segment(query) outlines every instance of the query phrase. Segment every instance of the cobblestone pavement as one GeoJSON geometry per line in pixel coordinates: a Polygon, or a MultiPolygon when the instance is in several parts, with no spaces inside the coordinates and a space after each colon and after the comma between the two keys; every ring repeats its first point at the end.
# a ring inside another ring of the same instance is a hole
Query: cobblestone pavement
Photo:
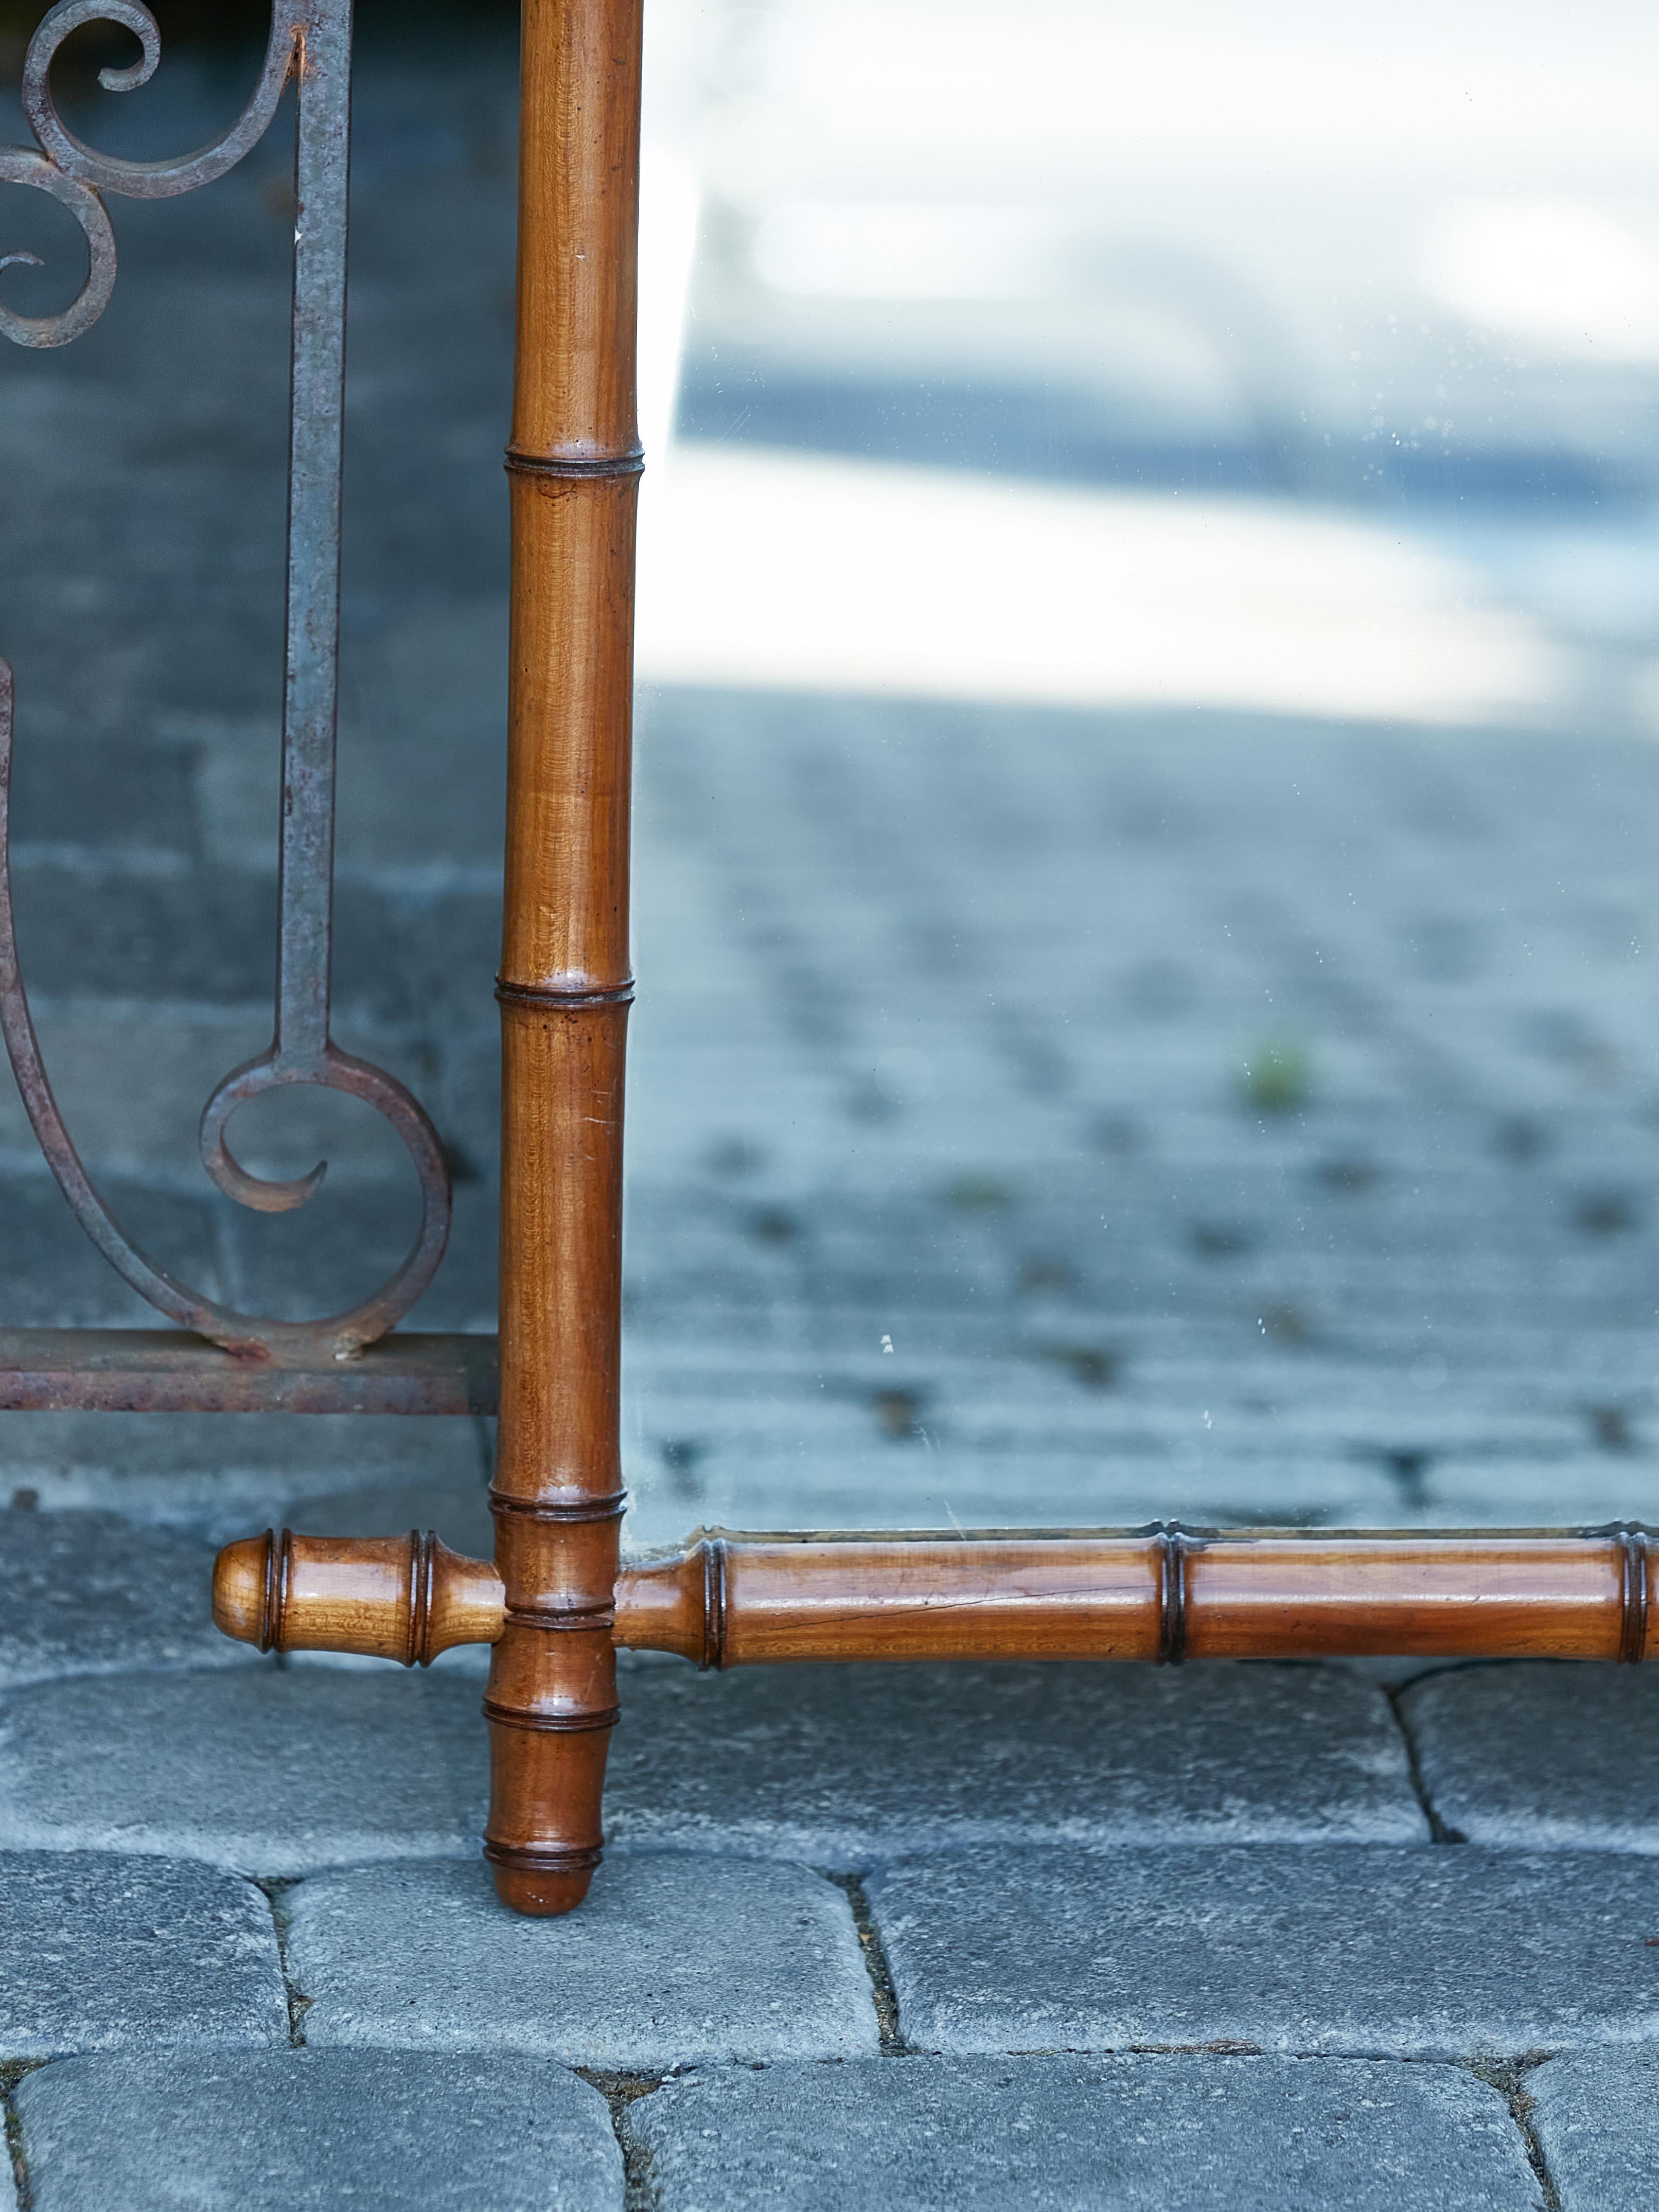
{"type": "MultiPolygon", "coordinates": [[[[485,1779],[475,1654],[412,1680],[376,1667],[259,1661],[205,1625],[211,1546],[282,1516],[320,1533],[428,1526],[479,1547],[489,1437],[472,1423],[9,1416],[0,1431],[0,2069],[19,2203],[40,2212],[450,2206],[459,2212],[897,2208],[1647,2212],[1659,2195],[1659,1676],[1591,1667],[809,1669],[702,1680],[670,1661],[628,1664],[608,1815],[614,1847],[581,1915],[534,1925],[496,1911],[476,1848],[485,1779]]],[[[665,1540],[693,1523],[1519,1522],[1641,1516],[1658,1446],[1659,1051],[1652,747],[1583,727],[1477,732],[676,692],[643,702],[629,1271],[630,1540],[665,1540]]],[[[272,1172],[335,1164],[307,1215],[264,1219],[221,1207],[193,1163],[195,1115],[216,1076],[264,1042],[270,974],[287,208],[275,153],[195,200],[118,210],[126,266],[105,324],[64,355],[0,358],[0,641],[19,678],[19,926],[48,1058],[88,1161],[157,1250],[221,1292],[320,1301],[360,1285],[401,1247],[399,1161],[337,1103],[286,1099],[246,1158],[272,1172]]],[[[461,1170],[456,1247],[420,1318],[448,1328],[490,1325],[494,944],[501,768],[508,77],[487,53],[434,75],[366,69],[360,106],[338,981],[343,1041],[386,1060],[430,1098],[461,1170]]],[[[144,1316],[77,1236],[9,1100],[0,1105],[0,1320],[131,1324],[144,1316]]]]}

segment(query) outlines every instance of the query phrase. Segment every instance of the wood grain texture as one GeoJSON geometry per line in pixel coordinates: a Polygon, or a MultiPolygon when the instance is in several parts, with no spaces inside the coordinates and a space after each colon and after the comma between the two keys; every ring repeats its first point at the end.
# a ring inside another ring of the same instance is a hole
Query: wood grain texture
{"type": "MultiPolygon", "coordinates": [[[[799,1535],[700,1531],[679,1553],[623,1564],[615,1581],[613,1644],[675,1653],[703,1668],[794,1662],[1081,1659],[1144,1661],[1376,1656],[1644,1660],[1654,1567],[1645,1530],[1419,1532],[1190,1531],[1162,1529],[799,1535]]],[[[431,1536],[360,1541],[292,1537],[285,1531],[227,1547],[215,1567],[215,1619],[224,1632],[267,1649],[329,1649],[414,1661],[459,1643],[506,1643],[514,1630],[502,1579],[490,1564],[457,1557],[431,1536]]],[[[604,1630],[580,1605],[614,1522],[529,1520],[540,1544],[545,1620],[577,1650],[604,1630]]]]}
{"type": "Polygon", "coordinates": [[[506,1613],[486,1694],[493,1778],[485,1845],[502,1899],[522,1912],[560,1914],[580,1902],[601,1851],[600,1805],[608,1732],[617,1716],[612,1608],[622,1497],[618,1442],[623,1092],[629,975],[628,922],[635,510],[639,460],[635,418],[635,338],[641,23],[639,0],[526,0],[523,15],[517,349],[510,468],[513,536],[506,896],[501,972],[502,1073],[500,1432],[493,1500],[506,1613]]]}
{"type": "Polygon", "coordinates": [[[461,1557],[429,1533],[380,1540],[306,1537],[282,1529],[226,1546],[216,1560],[212,1592],[213,1618],[222,1633],[264,1650],[328,1650],[385,1658],[407,1665],[427,1664],[441,1651],[464,1644],[494,1642],[501,1632],[505,1593],[493,1565],[461,1557]]]}
{"type": "Polygon", "coordinates": [[[673,1651],[702,1666],[850,1660],[1277,1658],[1346,1656],[1640,1659],[1646,1656],[1653,1565],[1644,1531],[1303,1532],[1120,1531],[792,1536],[703,1532],[681,1554],[626,1565],[617,1585],[616,1638],[623,1646],[673,1651]]]}

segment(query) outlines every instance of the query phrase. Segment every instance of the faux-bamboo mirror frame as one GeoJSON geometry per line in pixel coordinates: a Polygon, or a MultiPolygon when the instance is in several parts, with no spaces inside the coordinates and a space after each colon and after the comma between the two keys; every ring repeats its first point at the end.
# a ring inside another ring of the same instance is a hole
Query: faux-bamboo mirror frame
{"type": "Polygon", "coordinates": [[[305,1324],[236,1314],[173,1279],[130,1243],[86,1175],[52,1097],[27,1010],[3,864],[13,687],[0,662],[0,1020],[33,1125],[66,1198],[108,1260],[175,1330],[0,1332],[0,1408],[500,1413],[494,1562],[461,1559],[429,1536],[361,1542],[267,1532],[221,1553],[212,1599],[220,1627],[265,1650],[323,1649],[422,1663],[461,1643],[494,1646],[486,1698],[493,1785],[484,1847],[503,1900],[522,1912],[562,1914],[580,1902],[600,1857],[605,1746],[617,1715],[617,1648],[666,1650],[704,1668],[787,1661],[1280,1657],[1346,1655],[1644,1659],[1653,1571],[1642,1528],[1422,1533],[1182,1529],[799,1534],[698,1531],[672,1556],[623,1561],[620,1395],[623,1059],[629,1003],[628,892],[635,508],[641,465],[634,404],[641,0],[524,0],[516,365],[511,443],[512,625],[505,924],[500,982],[503,1082],[499,1366],[489,1339],[392,1334],[440,1263],[448,1226],[448,1172],[432,1124],[401,1084],[331,1042],[329,983],[350,15],[349,0],[275,0],[265,65],[243,117],[219,143],[175,162],[130,163],[94,153],[63,125],[48,84],[53,57],[70,33],[92,21],[121,26],[140,42],[135,65],[102,72],[109,91],[142,87],[160,60],[155,22],[140,0],[59,0],[30,44],[23,91],[34,148],[0,149],[0,179],[49,193],[76,219],[89,247],[87,283],[67,311],[37,321],[0,308],[0,332],[28,347],[67,343],[97,319],[115,280],[107,194],[163,198],[213,181],[258,142],[291,78],[299,83],[280,954],[273,1045],[223,1080],[202,1116],[203,1164],[227,1195],[268,1212],[304,1204],[318,1177],[264,1182],[238,1164],[225,1134],[237,1105],[281,1084],[322,1084],[364,1099],[392,1122],[421,1177],[422,1223],[405,1261],[378,1293],[351,1310],[305,1324]]]}

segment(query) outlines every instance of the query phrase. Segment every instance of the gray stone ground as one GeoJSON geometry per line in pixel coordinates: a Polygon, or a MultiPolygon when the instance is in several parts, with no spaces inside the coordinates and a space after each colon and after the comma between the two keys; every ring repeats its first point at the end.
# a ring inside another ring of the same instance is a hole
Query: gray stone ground
{"type": "MultiPolygon", "coordinates": [[[[267,1522],[483,1541],[488,1433],[455,1422],[9,1417],[0,1432],[0,2073],[20,2202],[34,2209],[214,2206],[811,2208],[1645,2208],[1659,2198],[1659,1790],[1655,1680],[1592,1668],[820,1670],[701,1681],[668,1661],[626,1668],[605,1867],[580,1920],[533,1927],[495,1913],[475,1852],[484,1773],[476,1663],[463,1656],[419,1680],[372,1668],[258,1662],[204,1626],[211,1546],[267,1522]]],[[[642,701],[626,1443],[638,1545],[696,1522],[1592,1522],[1644,1512],[1658,1448],[1659,1082],[1652,746],[1582,727],[1478,733],[684,693],[642,701]]],[[[192,1155],[200,1100],[268,1032],[288,207],[276,150],[195,199],[116,210],[125,263],[105,323],[63,355],[0,356],[0,643],[17,670],[19,926],[46,1048],[88,1160],[139,1233],[197,1280],[290,1307],[347,1293],[396,1256],[409,1221],[395,1150],[335,1102],[287,1098],[245,1141],[252,1164],[334,1169],[303,1217],[236,1215],[205,1188],[192,1155]]],[[[339,1030],[429,1097],[460,1167],[457,1245],[420,1318],[436,1327],[489,1325],[507,307],[509,60],[476,45],[434,66],[369,60],[359,108],[342,786],[339,1030]]],[[[143,1321],[68,1219],[12,1103],[0,1100],[0,1322],[143,1321]]],[[[211,86],[147,92],[161,143],[196,133],[211,86]]]]}

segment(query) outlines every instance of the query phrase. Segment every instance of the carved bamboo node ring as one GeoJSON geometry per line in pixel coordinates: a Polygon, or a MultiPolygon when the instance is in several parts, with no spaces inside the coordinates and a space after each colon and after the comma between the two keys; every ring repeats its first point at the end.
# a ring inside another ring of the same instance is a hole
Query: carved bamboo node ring
{"type": "Polygon", "coordinates": [[[602,1863],[603,1849],[599,1846],[562,1850],[511,1845],[485,1841],[481,1855],[489,1863],[552,1874],[590,1870],[602,1863]]]}
{"type": "MultiPolygon", "coordinates": [[[[577,1845],[564,1849],[532,1848],[486,1837],[482,1855],[495,1869],[497,1893],[513,1910],[535,1917],[556,1917],[568,1912],[580,1904],[604,1854],[601,1844],[577,1845]]],[[[574,1751],[581,1740],[576,1739],[568,1748],[574,1751]]]]}
{"type": "Polygon", "coordinates": [[[285,1528],[279,1533],[267,1530],[264,1540],[263,1607],[257,1646],[262,1653],[282,1648],[292,1557],[291,1533],[285,1528]]]}
{"type": "Polygon", "coordinates": [[[594,1607],[506,1607],[503,1619],[508,1624],[545,1632],[577,1633],[611,1630],[615,1621],[614,1605],[594,1607]]]}
{"type": "Polygon", "coordinates": [[[1160,1567],[1158,1665],[1178,1666],[1185,1661],[1188,1632],[1188,1553],[1193,1540],[1177,1523],[1166,1523],[1156,1533],[1160,1567]]]}
{"type": "Polygon", "coordinates": [[[414,1529],[409,1534],[409,1573],[407,1602],[408,1627],[404,1665],[429,1664],[434,1652],[430,1641],[436,1544],[435,1534],[414,1529]]]}
{"type": "Polygon", "coordinates": [[[1618,1660],[1622,1663],[1640,1663],[1645,1659],[1650,1607],[1650,1533],[1639,1524],[1613,1524],[1603,1532],[1620,1544],[1621,1578],[1621,1619],[1618,1660]]]}
{"type": "Polygon", "coordinates": [[[481,1707],[486,1718],[506,1727],[532,1734],[578,1734],[609,1729],[620,1720],[620,1706],[614,1705],[586,1710],[555,1711],[507,1707],[486,1696],[481,1707]]]}
{"type": "Polygon", "coordinates": [[[527,453],[511,447],[506,451],[503,465],[511,476],[584,481],[638,477],[646,466],[643,449],[637,445],[626,453],[611,456],[586,457],[527,453]]]}
{"type": "Polygon", "coordinates": [[[727,1548],[724,1538],[711,1534],[702,1539],[703,1585],[702,1644],[699,1664],[702,1671],[720,1670],[725,1665],[727,1598],[727,1548]]]}
{"type": "Polygon", "coordinates": [[[536,1012],[584,1009],[590,1007],[632,1005],[635,987],[632,978],[615,986],[536,986],[497,981],[495,995],[503,1007],[520,1007],[536,1012]]]}
{"type": "Polygon", "coordinates": [[[573,1526],[621,1520],[626,1511],[627,1492],[619,1491],[598,1498],[562,1500],[528,1499],[507,1495],[492,1488],[489,1493],[489,1510],[494,1516],[548,1524],[573,1526]]]}

